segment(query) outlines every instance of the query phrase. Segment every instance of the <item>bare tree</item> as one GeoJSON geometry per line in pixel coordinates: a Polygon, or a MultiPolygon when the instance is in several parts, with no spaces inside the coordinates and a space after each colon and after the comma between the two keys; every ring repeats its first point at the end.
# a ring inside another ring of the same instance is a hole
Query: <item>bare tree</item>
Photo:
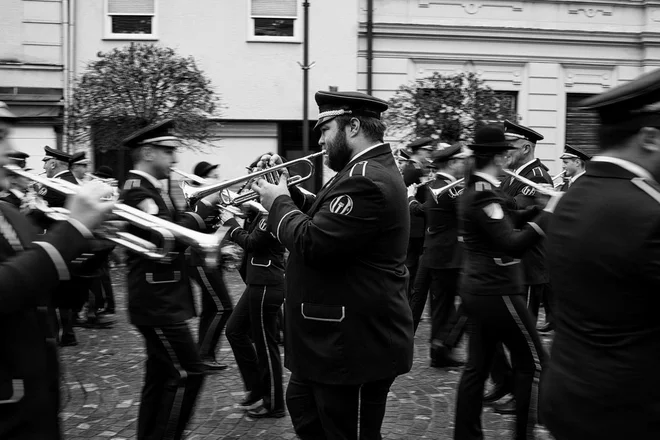
{"type": "Polygon", "coordinates": [[[417,137],[431,137],[447,143],[453,143],[457,141],[470,141],[476,129],[481,124],[504,121],[504,119],[517,120],[511,96],[500,97],[474,73],[461,73],[454,75],[442,75],[436,72],[430,77],[417,80],[411,84],[403,85],[391,99],[389,109],[384,116],[388,129],[388,135],[407,141],[417,137]]]}
{"type": "Polygon", "coordinates": [[[90,142],[97,151],[105,151],[119,148],[122,139],[130,132],[166,118],[173,118],[176,122],[177,130],[188,147],[196,148],[213,140],[209,118],[216,116],[219,100],[212,87],[211,82],[198,67],[193,57],[181,57],[173,49],[152,44],[132,44],[128,46],[117,48],[105,53],[99,53],[99,59],[90,62],[75,84],[68,120],[68,133],[73,141],[86,143],[90,142]]]}

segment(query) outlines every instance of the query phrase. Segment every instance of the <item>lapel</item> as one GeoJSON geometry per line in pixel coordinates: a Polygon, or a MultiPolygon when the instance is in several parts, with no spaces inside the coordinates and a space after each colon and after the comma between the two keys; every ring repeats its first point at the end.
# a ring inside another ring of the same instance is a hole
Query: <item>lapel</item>
{"type": "Polygon", "coordinates": [[[326,184],[317,195],[314,202],[308,211],[308,215],[312,216],[316,212],[317,208],[321,205],[325,197],[336,184],[339,181],[349,174],[355,164],[362,162],[388,154],[393,158],[389,144],[384,143],[353,160],[352,160],[329,181],[326,184]]]}

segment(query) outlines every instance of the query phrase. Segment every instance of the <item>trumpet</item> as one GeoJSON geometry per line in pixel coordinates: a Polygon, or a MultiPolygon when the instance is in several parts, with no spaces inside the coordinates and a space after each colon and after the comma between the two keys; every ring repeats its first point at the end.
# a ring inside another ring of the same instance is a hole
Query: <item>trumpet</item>
{"type": "MultiPolygon", "coordinates": [[[[289,177],[287,185],[292,186],[298,185],[312,177],[315,169],[313,159],[324,155],[326,151],[322,151],[272,167],[230,180],[199,187],[195,187],[184,182],[180,185],[185,198],[189,206],[194,206],[198,201],[207,196],[216,193],[221,192],[235,185],[248,182],[259,177],[264,177],[272,183],[277,183],[278,171],[285,169],[298,164],[305,164],[308,168],[308,173],[302,176],[298,175],[289,177]]],[[[258,199],[259,195],[253,189],[241,194],[235,194],[235,197],[229,196],[223,198],[223,203],[234,206],[239,206],[247,202],[258,199]]]]}
{"type": "Polygon", "coordinates": [[[442,187],[437,189],[429,188],[429,192],[430,191],[434,201],[437,203],[440,196],[446,192],[462,184],[464,184],[463,183],[465,179],[461,178],[442,187]]]}
{"type": "MultiPolygon", "coordinates": [[[[114,216],[130,224],[155,233],[160,236],[161,246],[124,231],[119,231],[112,227],[107,228],[97,233],[101,237],[109,240],[152,259],[161,259],[169,257],[177,241],[197,249],[202,255],[206,265],[213,267],[217,265],[220,254],[220,243],[223,237],[218,234],[206,234],[189,229],[122,203],[116,203],[112,211],[114,216]]],[[[72,183],[45,178],[24,171],[18,167],[10,165],[5,165],[5,169],[17,175],[27,178],[48,188],[66,195],[72,195],[77,193],[80,187],[72,183]]],[[[50,208],[55,213],[62,214],[62,218],[68,218],[68,210],[59,208],[50,208]]],[[[109,222],[106,226],[114,226],[117,222],[109,222]]]]}
{"type": "Polygon", "coordinates": [[[550,188],[548,188],[540,184],[534,182],[509,170],[504,170],[504,174],[505,173],[515,179],[534,189],[540,193],[552,197],[561,194],[560,192],[550,188]]]}
{"type": "MultiPolygon", "coordinates": [[[[241,211],[234,206],[227,206],[230,205],[232,200],[239,195],[228,189],[220,191],[221,208],[227,209],[235,215],[239,217],[245,217],[241,211]]],[[[208,185],[212,183],[205,179],[194,174],[190,174],[171,166],[170,170],[175,173],[180,175],[186,179],[194,182],[200,185],[208,185]]],[[[249,206],[258,211],[263,213],[267,212],[262,205],[255,201],[246,202],[249,206]]]]}
{"type": "Polygon", "coordinates": [[[553,185],[556,189],[557,188],[563,184],[563,179],[566,173],[566,170],[563,170],[562,172],[553,177],[552,176],[553,185]]]}

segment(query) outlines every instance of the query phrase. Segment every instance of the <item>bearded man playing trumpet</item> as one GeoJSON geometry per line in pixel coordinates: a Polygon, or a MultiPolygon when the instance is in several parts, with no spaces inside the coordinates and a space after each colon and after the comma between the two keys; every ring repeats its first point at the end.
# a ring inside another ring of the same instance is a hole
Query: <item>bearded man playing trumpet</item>
{"type": "MultiPolygon", "coordinates": [[[[198,349],[186,321],[196,315],[185,256],[186,245],[178,242],[176,247],[167,257],[156,260],[146,258],[143,254],[128,251],[128,311],[130,322],[144,335],[147,355],[145,382],[142,390],[138,421],[137,439],[181,438],[201,388],[206,367],[202,362],[198,349]]],[[[165,190],[161,181],[169,176],[170,169],[176,162],[176,149],[181,142],[173,134],[174,125],[172,120],[167,120],[135,132],[123,142],[132,152],[135,169],[130,171],[121,196],[124,204],[193,230],[202,231],[208,230],[204,218],[213,218],[217,203],[198,203],[196,212],[178,213],[169,195],[165,190]]],[[[145,237],[145,230],[134,226],[131,231],[138,236],[145,237]]]]}

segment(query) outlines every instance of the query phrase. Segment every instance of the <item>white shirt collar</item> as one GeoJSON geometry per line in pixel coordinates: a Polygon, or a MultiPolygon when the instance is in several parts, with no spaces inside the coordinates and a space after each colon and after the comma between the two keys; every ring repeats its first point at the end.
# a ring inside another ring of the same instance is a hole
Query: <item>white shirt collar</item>
{"type": "Polygon", "coordinates": [[[157,189],[162,191],[163,190],[163,186],[161,182],[151,175],[145,172],[138,170],[130,170],[130,174],[131,173],[141,176],[145,178],[157,189]]]}
{"type": "Polygon", "coordinates": [[[453,182],[457,180],[455,177],[447,173],[441,172],[437,172],[436,175],[441,176],[443,176],[450,180],[450,182],[453,182]]]}
{"type": "Polygon", "coordinates": [[[69,171],[67,170],[63,170],[65,171],[62,171],[53,176],[53,178],[57,178],[66,173],[67,172],[69,171]]]}
{"type": "Polygon", "coordinates": [[[355,161],[356,159],[370,151],[373,150],[378,147],[384,145],[384,143],[380,143],[376,145],[375,145],[364,150],[354,156],[349,162],[349,164],[355,161]]]}
{"type": "Polygon", "coordinates": [[[84,181],[80,179],[79,179],[76,177],[74,177],[78,183],[79,185],[83,185],[84,181]]]}
{"type": "Polygon", "coordinates": [[[599,155],[600,156],[593,157],[590,161],[597,162],[604,162],[611,163],[617,165],[635,175],[642,178],[646,179],[655,180],[650,172],[641,166],[626,160],[609,156],[599,155]]]}
{"type": "Polygon", "coordinates": [[[575,182],[577,179],[578,178],[585,174],[586,170],[583,170],[583,171],[575,175],[570,178],[570,182],[571,184],[575,182]]]}
{"type": "Polygon", "coordinates": [[[501,183],[498,179],[493,176],[486,173],[480,172],[478,171],[473,173],[476,176],[478,176],[484,179],[496,187],[499,187],[501,183]]]}
{"type": "Polygon", "coordinates": [[[535,158],[530,161],[526,163],[520,167],[515,171],[515,174],[519,175],[522,171],[525,168],[537,160],[535,158]]]}
{"type": "Polygon", "coordinates": [[[10,188],[9,191],[10,192],[20,199],[23,199],[25,196],[25,194],[19,190],[14,188],[10,188]]]}

